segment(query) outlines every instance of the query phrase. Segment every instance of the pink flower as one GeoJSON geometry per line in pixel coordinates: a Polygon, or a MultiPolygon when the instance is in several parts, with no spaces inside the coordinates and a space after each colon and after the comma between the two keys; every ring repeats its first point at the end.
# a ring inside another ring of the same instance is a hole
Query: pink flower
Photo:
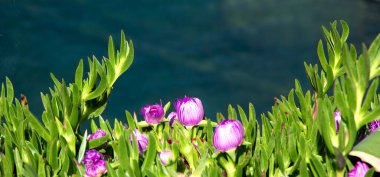
{"type": "Polygon", "coordinates": [[[98,129],[96,132],[88,136],[87,140],[89,141],[95,139],[100,138],[106,136],[106,132],[102,131],[104,130],[98,129]]]}
{"type": "Polygon", "coordinates": [[[85,165],[86,175],[84,176],[89,177],[98,177],[107,172],[106,166],[106,162],[103,159],[103,155],[96,150],[95,149],[91,149],[86,152],[84,158],[82,162],[85,165]]]}
{"type": "Polygon", "coordinates": [[[194,97],[195,98],[186,97],[186,95],[183,99],[179,99],[174,105],[176,109],[178,121],[183,125],[188,126],[192,126],[196,125],[202,120],[204,116],[204,112],[202,103],[199,99],[194,97]]]}
{"type": "Polygon", "coordinates": [[[146,151],[148,144],[148,140],[147,136],[143,134],[137,129],[135,129],[131,135],[130,136],[130,141],[134,140],[133,139],[132,134],[135,138],[137,142],[138,148],[140,153],[142,153],[146,151]]]}
{"type": "Polygon", "coordinates": [[[163,107],[159,104],[156,104],[152,105],[148,105],[144,106],[141,110],[141,114],[142,114],[145,120],[148,124],[158,124],[163,120],[164,116],[164,111],[163,107]]]}
{"type": "Polygon", "coordinates": [[[84,176],[89,177],[98,177],[107,172],[106,163],[104,160],[99,160],[95,162],[91,165],[86,166],[86,175],[84,176]]]}
{"type": "Polygon", "coordinates": [[[172,151],[168,150],[164,150],[160,152],[159,153],[159,157],[162,164],[166,166],[167,165],[174,161],[174,155],[172,151]]]}
{"type": "Polygon", "coordinates": [[[91,149],[89,150],[85,153],[83,160],[82,159],[82,163],[85,165],[90,165],[99,160],[104,157],[103,156],[103,155],[96,150],[95,149],[91,149]]]}
{"type": "Polygon", "coordinates": [[[368,172],[369,168],[367,164],[360,161],[358,161],[353,168],[349,171],[348,176],[349,177],[364,177],[367,172],[368,172]]]}
{"type": "Polygon", "coordinates": [[[216,126],[215,131],[213,137],[213,144],[216,149],[223,152],[233,149],[241,145],[244,139],[244,129],[240,121],[236,120],[223,120],[216,126]]]}

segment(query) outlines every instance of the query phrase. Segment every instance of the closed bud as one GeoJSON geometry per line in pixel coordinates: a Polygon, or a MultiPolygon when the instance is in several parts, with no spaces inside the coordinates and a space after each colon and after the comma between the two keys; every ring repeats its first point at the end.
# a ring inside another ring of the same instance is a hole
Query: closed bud
{"type": "Polygon", "coordinates": [[[142,153],[146,151],[148,144],[148,140],[147,136],[143,134],[137,129],[136,128],[133,132],[130,137],[130,141],[134,140],[133,139],[132,135],[133,133],[133,137],[134,136],[138,146],[139,152],[142,153]]]}
{"type": "Polygon", "coordinates": [[[339,127],[341,122],[341,112],[340,111],[336,111],[335,113],[334,111],[334,115],[335,127],[337,133],[339,131],[339,127]]]}
{"type": "Polygon", "coordinates": [[[159,157],[161,162],[164,166],[169,165],[173,162],[174,162],[175,158],[173,152],[169,150],[164,150],[160,152],[159,153],[159,157]]]}
{"type": "Polygon", "coordinates": [[[216,126],[213,137],[213,144],[216,149],[223,152],[233,149],[241,145],[244,139],[244,129],[240,121],[236,120],[223,120],[216,126]]]}
{"type": "Polygon", "coordinates": [[[142,114],[145,120],[148,124],[158,124],[163,120],[164,116],[164,111],[163,107],[159,104],[156,104],[152,105],[148,105],[144,106],[141,110],[141,114],[142,114]]]}
{"type": "Polygon", "coordinates": [[[179,99],[175,104],[177,115],[178,120],[182,125],[187,126],[192,126],[196,125],[202,120],[204,116],[204,112],[202,103],[199,99],[194,97],[195,98],[187,97],[186,96],[182,99],[179,99]]]}

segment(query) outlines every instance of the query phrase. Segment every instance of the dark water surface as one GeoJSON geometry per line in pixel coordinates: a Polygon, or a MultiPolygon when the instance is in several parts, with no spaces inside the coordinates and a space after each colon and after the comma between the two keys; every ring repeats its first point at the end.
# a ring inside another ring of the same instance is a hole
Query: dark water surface
{"type": "Polygon", "coordinates": [[[125,119],[124,110],[138,111],[143,104],[172,101],[185,95],[198,97],[203,101],[207,117],[213,117],[217,111],[225,112],[228,104],[240,104],[246,108],[249,102],[253,103],[259,113],[270,110],[274,97],[287,94],[294,85],[294,79],[298,78],[308,87],[303,65],[303,61],[317,63],[316,50],[318,40],[323,37],[320,27],[336,19],[343,19],[347,21],[351,29],[349,40],[358,46],[362,42],[369,44],[380,31],[380,4],[363,0],[289,0],[285,1],[269,0],[157,0],[153,1],[143,0],[132,1],[118,0],[70,0],[66,1],[46,0],[0,0],[0,77],[4,82],[7,75],[13,82],[16,94],[24,93],[28,98],[31,109],[39,116],[42,111],[42,104],[40,100],[40,92],[46,92],[53,84],[48,73],[53,72],[56,76],[72,82],[79,59],[94,55],[100,57],[106,55],[108,36],[113,35],[118,41],[120,30],[124,29],[129,39],[133,40],[135,47],[135,61],[131,68],[117,81],[103,117],[125,119]]]}

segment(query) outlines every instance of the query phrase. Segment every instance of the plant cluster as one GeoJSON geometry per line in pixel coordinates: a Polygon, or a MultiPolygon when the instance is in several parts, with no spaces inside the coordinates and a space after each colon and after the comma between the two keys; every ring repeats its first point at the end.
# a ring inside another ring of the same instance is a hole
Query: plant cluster
{"type": "Polygon", "coordinates": [[[295,79],[295,88],[290,91],[287,97],[275,98],[275,102],[271,110],[260,115],[258,120],[253,104],[249,104],[247,112],[241,106],[234,107],[229,105],[226,117],[220,113],[210,118],[205,117],[202,102],[199,98],[186,96],[174,101],[172,110],[170,101],[166,104],[146,104],[137,115],[126,111],[126,121],[115,120],[112,126],[109,121],[102,118],[101,114],[105,108],[114,83],[131,65],[134,56],[133,43],[127,41],[122,31],[121,35],[120,50],[115,50],[113,39],[109,37],[108,56],[99,61],[96,57],[88,58],[89,72],[84,76],[84,65],[81,59],[77,68],[74,82],[68,84],[51,74],[54,84],[49,93],[40,93],[45,110],[40,119],[31,113],[25,95],[20,100],[15,98],[12,84],[8,78],[2,86],[0,100],[0,176],[21,176],[36,177],[65,176],[123,176],[134,177],[147,176],[151,177],[166,176],[299,176],[373,176],[380,171],[380,128],[380,96],[377,92],[380,72],[380,34],[368,49],[364,44],[359,55],[353,45],[347,43],[349,29],[345,21],[340,21],[340,31],[337,22],[333,22],[329,30],[322,26],[325,42],[319,41],[317,50],[320,65],[305,64],[306,73],[314,90],[304,92],[299,82],[295,79]],[[91,120],[91,128],[83,133],[80,128],[86,120],[91,120]]]}

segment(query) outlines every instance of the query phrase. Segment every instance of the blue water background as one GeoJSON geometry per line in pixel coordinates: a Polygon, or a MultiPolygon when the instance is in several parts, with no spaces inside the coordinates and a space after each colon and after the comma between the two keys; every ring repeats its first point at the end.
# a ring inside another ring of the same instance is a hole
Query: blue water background
{"type": "Polygon", "coordinates": [[[125,109],[136,113],[144,104],[173,101],[186,95],[200,98],[203,102],[207,117],[214,118],[216,112],[226,113],[227,104],[235,105],[239,104],[246,108],[251,101],[259,114],[271,109],[274,97],[287,94],[294,85],[294,79],[298,78],[306,88],[310,87],[304,72],[303,62],[318,63],[316,51],[318,40],[322,38],[321,25],[327,25],[334,19],[345,19],[351,28],[349,41],[358,46],[363,42],[368,45],[380,31],[380,4],[373,1],[357,0],[214,0],[207,1],[193,0],[157,0],[153,1],[143,0],[130,1],[120,0],[107,1],[103,0],[69,0],[65,1],[47,0],[0,0],[0,77],[3,82],[7,75],[14,84],[16,96],[22,93],[27,96],[31,109],[37,116],[41,115],[43,108],[40,99],[40,92],[49,92],[48,88],[54,86],[48,73],[52,72],[59,78],[64,78],[68,82],[72,82],[79,59],[94,55],[100,58],[107,55],[108,36],[112,35],[119,43],[120,31],[124,29],[128,38],[133,40],[135,47],[135,61],[131,67],[116,83],[103,117],[111,119],[116,117],[125,121],[125,109]]]}

